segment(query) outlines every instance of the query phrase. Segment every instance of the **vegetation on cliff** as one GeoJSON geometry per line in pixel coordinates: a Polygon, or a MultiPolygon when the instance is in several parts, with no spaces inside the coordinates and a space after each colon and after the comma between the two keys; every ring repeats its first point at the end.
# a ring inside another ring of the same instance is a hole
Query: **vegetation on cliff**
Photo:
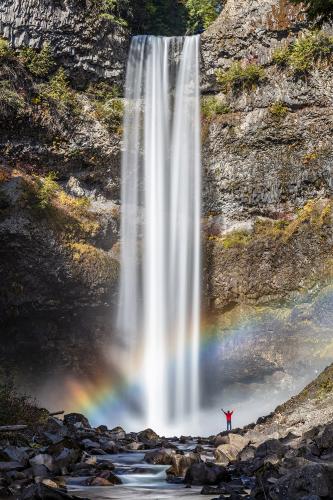
{"type": "Polygon", "coordinates": [[[333,22],[333,0],[289,0],[295,4],[303,4],[306,8],[306,10],[310,20],[314,21],[318,24],[322,24],[325,22],[333,22]]]}
{"type": "Polygon", "coordinates": [[[99,13],[99,16],[121,26],[127,26],[135,34],[175,35],[192,34],[204,30],[216,19],[222,8],[222,0],[142,0],[138,1],[128,0],[103,0],[100,2],[95,1],[94,5],[99,13]]]}

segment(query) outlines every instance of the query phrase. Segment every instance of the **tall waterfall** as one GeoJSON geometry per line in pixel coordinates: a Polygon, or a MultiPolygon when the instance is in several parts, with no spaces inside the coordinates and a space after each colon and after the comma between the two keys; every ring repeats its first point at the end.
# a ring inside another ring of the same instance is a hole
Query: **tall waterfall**
{"type": "Polygon", "coordinates": [[[130,50],[127,72],[124,129],[124,148],[122,166],[121,271],[118,317],[118,326],[128,353],[127,369],[131,378],[136,377],[142,385],[142,407],[146,424],[158,430],[167,428],[171,422],[181,421],[196,413],[199,405],[200,279],[200,221],[201,201],[199,62],[200,37],[169,38],[146,36],[133,37],[130,50]]]}

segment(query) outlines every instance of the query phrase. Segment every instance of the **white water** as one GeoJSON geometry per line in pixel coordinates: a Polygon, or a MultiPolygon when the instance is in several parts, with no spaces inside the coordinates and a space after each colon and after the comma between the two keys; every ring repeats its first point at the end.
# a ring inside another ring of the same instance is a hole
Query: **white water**
{"type": "Polygon", "coordinates": [[[125,369],[130,382],[138,376],[138,385],[142,387],[142,407],[145,424],[159,431],[169,429],[172,422],[179,422],[195,416],[199,407],[200,278],[200,200],[201,196],[199,68],[199,37],[171,38],[140,36],[132,39],[127,71],[122,174],[121,271],[118,325],[128,354],[125,369]]]}

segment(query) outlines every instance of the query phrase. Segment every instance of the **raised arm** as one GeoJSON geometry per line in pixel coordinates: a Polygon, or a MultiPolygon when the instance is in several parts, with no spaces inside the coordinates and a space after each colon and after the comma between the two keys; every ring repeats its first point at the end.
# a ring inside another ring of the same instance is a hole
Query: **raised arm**
{"type": "Polygon", "coordinates": [[[226,413],[222,408],[221,411],[223,411],[223,412],[226,416],[226,413]]]}
{"type": "Polygon", "coordinates": [[[232,410],[231,413],[231,415],[233,415],[235,410],[232,410]]]}

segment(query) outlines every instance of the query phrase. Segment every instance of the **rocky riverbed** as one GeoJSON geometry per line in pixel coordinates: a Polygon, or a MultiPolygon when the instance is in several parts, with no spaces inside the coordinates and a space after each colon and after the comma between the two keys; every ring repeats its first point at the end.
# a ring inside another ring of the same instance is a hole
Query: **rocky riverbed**
{"type": "Polygon", "coordinates": [[[333,498],[333,364],[298,395],[276,409],[271,415],[259,419],[256,424],[204,438],[185,436],[164,438],[149,429],[136,433],[127,432],[119,426],[110,430],[105,426],[92,428],[87,418],[80,414],[74,413],[65,415],[63,419],[46,413],[43,422],[34,425],[8,429],[0,428],[0,498],[34,499],[115,498],[181,498],[205,496],[211,499],[235,499],[314,500],[333,498]]]}

